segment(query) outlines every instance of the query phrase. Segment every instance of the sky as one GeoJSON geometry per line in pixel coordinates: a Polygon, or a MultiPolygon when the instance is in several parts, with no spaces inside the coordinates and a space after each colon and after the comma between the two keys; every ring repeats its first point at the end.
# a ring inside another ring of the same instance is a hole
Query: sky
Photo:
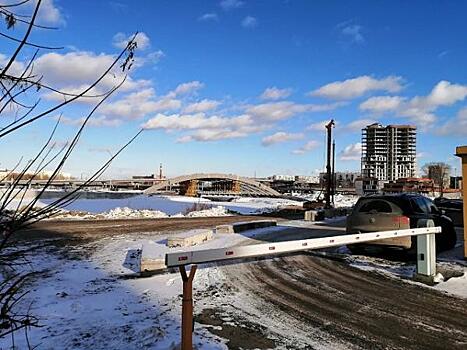
{"type": "MultiPolygon", "coordinates": [[[[445,161],[453,167],[453,172],[460,173],[459,159],[454,156],[456,146],[467,144],[467,26],[465,1],[274,1],[219,0],[215,1],[79,1],[48,0],[43,2],[38,18],[39,24],[57,27],[56,31],[35,28],[30,41],[36,44],[63,47],[55,50],[40,49],[34,64],[34,72],[43,77],[43,82],[62,91],[77,92],[89,85],[109,66],[134,33],[138,32],[134,63],[123,85],[96,110],[64,170],[78,177],[86,178],[143,127],[144,132],[113,162],[105,177],[118,178],[158,172],[159,163],[163,163],[165,175],[172,176],[200,172],[218,172],[252,176],[269,176],[275,174],[311,175],[323,168],[325,159],[325,123],[335,118],[336,170],[358,171],[360,167],[361,128],[374,122],[385,124],[412,124],[417,126],[417,161],[419,165],[434,161],[445,161]]],[[[57,148],[72,138],[82,120],[98,102],[99,98],[84,98],[0,140],[0,168],[11,168],[20,160],[27,161],[46,140],[59,117],[60,121],[54,140],[57,148]]],[[[43,110],[60,102],[64,98],[44,89],[27,96],[30,101],[40,98],[40,106],[43,110]]],[[[91,92],[98,95],[118,84],[125,76],[117,67],[91,92]]],[[[16,46],[2,37],[0,43],[0,68],[4,65],[16,46]]],[[[34,51],[30,47],[22,52],[12,70],[20,71],[34,51]]],[[[20,38],[26,29],[20,24],[9,30],[1,23],[0,32],[20,38]]],[[[31,3],[21,7],[22,13],[31,13],[31,3]]],[[[3,116],[2,124],[12,118],[12,111],[3,116]]]]}

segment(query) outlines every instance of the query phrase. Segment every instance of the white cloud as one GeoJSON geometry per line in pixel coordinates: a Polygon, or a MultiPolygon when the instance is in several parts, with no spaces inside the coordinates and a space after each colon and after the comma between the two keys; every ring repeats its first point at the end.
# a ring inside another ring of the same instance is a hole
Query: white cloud
{"type": "Polygon", "coordinates": [[[449,135],[462,136],[467,136],[467,107],[463,107],[457,114],[457,116],[449,120],[438,128],[436,129],[436,133],[440,135],[444,135],[449,136],[449,135]]]}
{"type": "Polygon", "coordinates": [[[294,133],[278,132],[276,133],[271,135],[263,138],[262,141],[262,145],[265,146],[269,146],[274,144],[281,143],[293,140],[298,140],[303,138],[305,136],[301,133],[294,133]]]}
{"type": "Polygon", "coordinates": [[[223,8],[222,9],[226,11],[242,7],[244,3],[243,1],[237,0],[222,0],[219,5],[223,8]]]}
{"type": "Polygon", "coordinates": [[[292,154],[298,155],[302,155],[311,151],[314,149],[316,149],[320,145],[318,141],[312,140],[310,141],[309,141],[304,145],[298,149],[292,151],[292,154]]]}
{"type": "Polygon", "coordinates": [[[255,117],[266,120],[275,121],[286,119],[291,117],[300,113],[311,112],[319,112],[332,110],[342,105],[341,103],[327,104],[322,105],[308,104],[297,104],[293,102],[285,101],[280,102],[274,102],[261,104],[247,107],[245,111],[255,117]]]}
{"type": "Polygon", "coordinates": [[[256,18],[251,16],[246,16],[241,22],[242,27],[252,29],[250,28],[254,28],[257,26],[258,22],[256,18]]]}
{"type": "MultiPolygon", "coordinates": [[[[15,60],[10,67],[7,74],[15,76],[20,76],[23,72],[26,67],[26,66],[23,62],[16,60],[15,60]]],[[[0,54],[0,67],[5,67],[9,61],[11,56],[7,56],[1,53],[0,54]]]]}
{"type": "Polygon", "coordinates": [[[171,114],[173,115],[158,114],[143,124],[142,128],[149,129],[180,130],[201,129],[217,129],[233,127],[238,128],[244,126],[252,125],[252,121],[249,116],[245,115],[230,118],[217,116],[207,116],[203,113],[197,113],[195,114],[171,114]]]}
{"type": "Polygon", "coordinates": [[[193,113],[204,112],[212,110],[217,108],[220,104],[220,102],[219,101],[204,99],[203,100],[195,103],[193,103],[185,107],[183,110],[184,113],[193,113]]]}
{"type": "Polygon", "coordinates": [[[200,21],[218,21],[219,19],[218,15],[215,13],[206,13],[202,15],[197,19],[200,21]]]}
{"type": "Polygon", "coordinates": [[[99,110],[102,113],[108,116],[120,117],[128,119],[138,119],[148,114],[161,111],[167,111],[179,109],[181,106],[181,101],[170,97],[164,96],[158,99],[153,88],[148,88],[127,95],[120,99],[103,105],[99,110]]]}
{"type": "Polygon", "coordinates": [[[183,83],[178,85],[174,91],[171,93],[175,95],[175,96],[180,95],[192,93],[204,87],[204,84],[198,81],[190,81],[192,82],[183,83]]]}
{"type": "MultiPolygon", "coordinates": [[[[88,121],[86,125],[93,127],[116,127],[122,125],[122,120],[116,119],[110,119],[105,116],[92,116],[88,121]]],[[[77,118],[72,118],[63,116],[59,118],[61,122],[66,125],[77,126],[81,126],[85,120],[85,117],[77,118]]]]}
{"type": "Polygon", "coordinates": [[[438,119],[434,113],[439,107],[450,106],[467,98],[467,85],[453,84],[447,81],[440,81],[434,87],[430,93],[426,96],[418,96],[408,99],[396,96],[392,97],[384,96],[372,97],[361,104],[359,108],[368,112],[376,114],[380,113],[391,112],[398,116],[405,117],[416,123],[420,124],[422,128],[428,127],[438,119]]]}
{"type": "Polygon", "coordinates": [[[361,44],[365,43],[365,39],[362,33],[362,26],[355,24],[351,24],[341,28],[341,34],[345,37],[349,38],[352,43],[361,44]]]}
{"type": "Polygon", "coordinates": [[[410,105],[415,108],[435,108],[441,106],[448,106],[460,101],[464,100],[467,96],[467,85],[453,84],[447,81],[440,81],[433,89],[429,95],[425,97],[415,97],[410,101],[410,105]]]}
{"type": "Polygon", "coordinates": [[[350,132],[360,131],[367,126],[372,124],[376,122],[375,120],[371,119],[357,119],[359,120],[355,120],[349,123],[342,128],[346,130],[347,131],[352,131],[350,132]]]}
{"type": "Polygon", "coordinates": [[[293,91],[289,88],[284,89],[280,89],[276,87],[269,87],[261,94],[260,98],[266,100],[277,100],[286,98],[290,96],[292,92],[293,91]]]}
{"type": "MultiPolygon", "coordinates": [[[[42,83],[53,86],[56,88],[69,87],[76,87],[94,82],[114,61],[115,57],[111,55],[79,51],[80,52],[72,52],[61,54],[53,52],[44,54],[36,59],[34,67],[34,73],[39,76],[43,76],[42,83]]],[[[124,76],[117,64],[113,70],[102,80],[98,87],[104,89],[109,89],[121,82],[124,76]]],[[[137,82],[129,78],[125,84],[129,89],[129,85],[133,85],[137,82]]],[[[131,88],[136,88],[141,86],[134,86],[131,88]]]]}
{"type": "MultiPolygon", "coordinates": [[[[123,49],[127,46],[128,42],[133,38],[134,34],[127,35],[127,34],[120,32],[116,34],[115,34],[113,38],[113,45],[118,48],[123,49]]],[[[137,44],[138,49],[144,50],[150,47],[150,40],[148,36],[143,32],[139,32],[137,35],[135,40],[137,44]]]]}
{"type": "Polygon", "coordinates": [[[354,143],[356,144],[351,144],[345,147],[343,151],[340,152],[339,159],[343,161],[347,161],[360,160],[361,158],[362,147],[362,143],[354,143]]]}
{"type": "Polygon", "coordinates": [[[198,130],[192,134],[183,136],[177,139],[177,143],[185,143],[195,141],[201,142],[216,141],[226,139],[239,138],[248,136],[248,133],[235,130],[209,129],[202,129],[198,130]]]}
{"type": "Polygon", "coordinates": [[[151,52],[144,56],[139,56],[135,61],[137,67],[143,65],[148,62],[154,64],[158,63],[164,56],[165,58],[165,54],[162,50],[159,50],[151,52]]]}
{"type": "MultiPolygon", "coordinates": [[[[37,17],[36,24],[43,25],[64,25],[66,22],[62,12],[56,5],[53,0],[42,0],[37,17]]],[[[36,0],[26,3],[25,5],[27,9],[23,9],[26,11],[32,11],[35,7],[38,1],[36,0]]]]}
{"type": "Polygon", "coordinates": [[[232,117],[216,116],[208,116],[204,113],[198,113],[194,114],[171,114],[173,115],[157,114],[141,126],[146,129],[155,129],[164,130],[167,132],[189,132],[177,138],[177,142],[182,143],[194,141],[204,142],[225,139],[244,137],[257,132],[263,131],[270,127],[268,124],[258,124],[248,115],[241,115],[232,117]]]}
{"type": "Polygon", "coordinates": [[[403,88],[401,84],[402,82],[402,77],[391,76],[381,79],[376,79],[369,76],[361,76],[356,78],[333,82],[323,86],[309,93],[310,96],[315,96],[339,100],[350,99],[362,96],[373,91],[384,91],[392,93],[398,92],[403,88]]]}
{"type": "Polygon", "coordinates": [[[388,111],[395,110],[403,103],[405,99],[399,96],[375,96],[377,97],[372,97],[360,104],[359,109],[364,110],[370,111],[375,113],[379,113],[388,111]]]}

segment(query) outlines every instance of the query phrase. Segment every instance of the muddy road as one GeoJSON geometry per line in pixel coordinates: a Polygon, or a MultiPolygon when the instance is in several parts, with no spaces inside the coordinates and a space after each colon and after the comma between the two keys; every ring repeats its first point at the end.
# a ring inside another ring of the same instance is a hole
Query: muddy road
{"type": "Polygon", "coordinates": [[[345,348],[371,349],[467,349],[467,301],[416,285],[407,283],[372,272],[364,271],[354,268],[343,262],[306,254],[298,256],[281,258],[273,261],[264,261],[228,268],[229,280],[234,281],[232,285],[246,293],[262,300],[266,306],[265,313],[279,322],[283,319],[292,317],[296,328],[308,329],[310,340],[319,334],[320,339],[325,334],[326,342],[344,344],[345,348]]]}
{"type": "Polygon", "coordinates": [[[26,229],[22,231],[17,235],[17,239],[31,240],[49,238],[72,238],[97,239],[109,236],[133,233],[163,233],[194,229],[212,228],[218,225],[227,224],[235,222],[271,219],[278,221],[284,220],[279,218],[270,218],[259,216],[226,216],[222,217],[179,218],[138,219],[86,220],[46,220],[38,222],[26,229]]]}
{"type": "MultiPolygon", "coordinates": [[[[206,310],[197,315],[199,324],[213,333],[230,340],[228,346],[232,349],[267,349],[271,348],[310,349],[467,349],[467,300],[447,295],[434,290],[369,271],[357,269],[342,261],[321,257],[311,254],[304,254],[261,261],[221,267],[225,279],[221,288],[215,281],[210,294],[202,289],[196,292],[196,299],[208,298],[220,307],[215,310],[206,310]],[[235,324],[220,315],[229,309],[229,297],[235,298],[236,293],[247,297],[240,302],[244,305],[230,307],[230,316],[239,321],[235,324]],[[282,325],[282,333],[269,328],[268,324],[282,325]],[[255,306],[262,317],[251,317],[255,306]]],[[[262,219],[256,216],[232,216],[208,218],[54,221],[43,221],[22,232],[18,239],[59,238],[63,241],[72,240],[92,240],[125,234],[157,233],[165,234],[182,230],[214,227],[221,224],[262,219]]],[[[317,225],[313,228],[294,227],[282,221],[285,226],[280,235],[273,233],[263,236],[260,241],[277,241],[339,234],[343,232],[343,225],[325,227],[317,225]]]]}

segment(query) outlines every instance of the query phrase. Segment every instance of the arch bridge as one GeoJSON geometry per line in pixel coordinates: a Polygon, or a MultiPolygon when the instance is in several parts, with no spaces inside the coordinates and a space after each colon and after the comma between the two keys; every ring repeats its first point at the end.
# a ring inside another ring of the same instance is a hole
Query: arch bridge
{"type": "Polygon", "coordinates": [[[244,196],[281,197],[281,194],[268,186],[252,179],[231,174],[207,173],[194,174],[181,176],[165,180],[157,184],[152,186],[145,190],[145,194],[154,194],[166,191],[177,191],[181,195],[196,197],[202,195],[221,195],[244,196]]]}

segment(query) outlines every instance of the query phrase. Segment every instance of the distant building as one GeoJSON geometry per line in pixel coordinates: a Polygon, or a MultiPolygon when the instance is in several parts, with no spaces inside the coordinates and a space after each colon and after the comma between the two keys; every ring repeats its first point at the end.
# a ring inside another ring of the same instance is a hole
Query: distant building
{"type": "MultiPolygon", "coordinates": [[[[360,173],[356,172],[336,172],[335,175],[336,187],[339,188],[352,188],[356,185],[355,184],[356,179],[360,177],[360,173]]],[[[321,186],[325,186],[326,183],[327,173],[323,172],[319,174],[319,182],[321,186]]]]}
{"type": "Polygon", "coordinates": [[[427,194],[434,191],[434,183],[432,179],[426,178],[401,178],[393,182],[385,183],[382,191],[386,193],[396,193],[407,192],[420,193],[427,194]]]}
{"type": "Polygon", "coordinates": [[[317,184],[319,183],[319,176],[312,175],[312,176],[301,175],[297,175],[294,177],[296,182],[312,183],[317,184]]]}
{"type": "Polygon", "coordinates": [[[379,193],[383,187],[383,181],[381,181],[375,178],[364,178],[360,177],[355,180],[354,186],[355,184],[355,191],[358,195],[375,194],[379,193]]]}
{"type": "Polygon", "coordinates": [[[448,186],[452,189],[461,189],[462,187],[462,176],[451,176],[450,179],[450,186],[448,186]]]}
{"type": "Polygon", "coordinates": [[[270,177],[271,180],[276,181],[295,181],[295,176],[293,175],[274,175],[270,177]]]}
{"type": "Polygon", "coordinates": [[[409,125],[392,125],[384,126],[378,123],[373,123],[362,130],[362,152],[361,169],[363,178],[375,178],[381,181],[395,181],[400,178],[413,178],[416,174],[416,127],[409,125]]]}

